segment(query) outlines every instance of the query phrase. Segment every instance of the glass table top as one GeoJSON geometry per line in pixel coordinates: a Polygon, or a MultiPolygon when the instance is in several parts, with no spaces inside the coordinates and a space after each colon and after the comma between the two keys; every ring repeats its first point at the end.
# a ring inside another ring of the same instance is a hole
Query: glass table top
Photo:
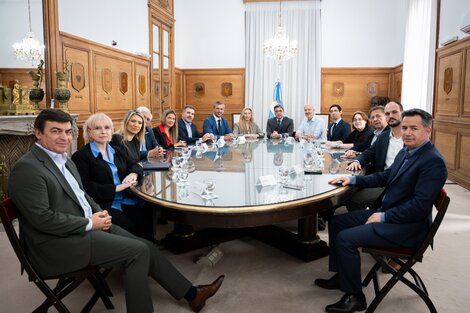
{"type": "MultiPolygon", "coordinates": [[[[337,175],[352,174],[344,169],[349,161],[340,158],[344,151],[338,150],[325,150],[321,148],[320,144],[302,143],[286,140],[282,141],[266,139],[248,141],[242,144],[226,143],[222,148],[215,145],[206,146],[204,151],[192,149],[188,163],[187,183],[176,182],[180,169],[165,171],[146,171],[141,185],[132,189],[139,196],[149,201],[165,206],[182,209],[211,210],[215,209],[220,210],[241,210],[279,206],[290,202],[307,201],[315,197],[328,197],[349,187],[340,187],[329,185],[328,181],[337,175]],[[322,166],[320,173],[306,175],[304,171],[304,159],[307,154],[315,159],[314,165],[322,166]],[[284,167],[289,171],[285,185],[281,184],[280,169],[284,167]],[[215,185],[212,196],[207,194],[206,183],[209,178],[215,185]]],[[[177,149],[172,156],[180,156],[182,152],[177,149]]]]}

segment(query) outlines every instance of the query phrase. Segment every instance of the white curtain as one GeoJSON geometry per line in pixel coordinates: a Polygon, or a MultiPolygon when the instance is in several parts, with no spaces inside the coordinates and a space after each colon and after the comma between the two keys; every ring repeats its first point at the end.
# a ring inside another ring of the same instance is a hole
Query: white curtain
{"type": "Polygon", "coordinates": [[[403,66],[402,95],[401,101],[405,109],[418,108],[425,110],[432,113],[432,102],[433,96],[434,74],[437,12],[437,0],[410,0],[409,5],[409,12],[406,31],[404,61],[403,66]]]}
{"type": "Polygon", "coordinates": [[[253,108],[256,121],[262,129],[265,129],[273,96],[275,81],[279,78],[281,83],[282,91],[282,99],[286,115],[294,119],[295,130],[299,125],[304,116],[302,107],[307,103],[311,103],[316,107],[316,112],[320,112],[321,68],[321,44],[320,11],[321,4],[319,0],[282,2],[282,24],[290,41],[296,40],[298,44],[298,53],[296,57],[284,63],[278,68],[275,61],[265,57],[263,51],[264,41],[274,36],[277,30],[279,15],[279,3],[246,3],[245,29],[246,39],[245,66],[246,70],[245,85],[245,106],[253,108]]]}

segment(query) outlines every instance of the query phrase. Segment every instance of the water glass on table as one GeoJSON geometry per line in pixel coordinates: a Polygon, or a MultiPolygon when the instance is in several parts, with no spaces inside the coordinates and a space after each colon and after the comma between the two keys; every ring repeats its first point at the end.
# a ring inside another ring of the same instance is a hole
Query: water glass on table
{"type": "Polygon", "coordinates": [[[204,190],[206,195],[205,198],[208,199],[212,199],[214,198],[214,194],[213,193],[215,189],[216,185],[215,180],[211,179],[205,179],[203,182],[204,186],[204,190]]]}

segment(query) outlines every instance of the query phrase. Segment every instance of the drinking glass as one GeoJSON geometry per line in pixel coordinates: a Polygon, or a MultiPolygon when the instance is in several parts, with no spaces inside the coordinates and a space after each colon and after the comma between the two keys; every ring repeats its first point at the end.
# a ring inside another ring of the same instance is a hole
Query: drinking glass
{"type": "Polygon", "coordinates": [[[209,199],[213,199],[214,197],[213,193],[216,187],[215,180],[211,179],[206,179],[203,181],[204,185],[204,189],[206,194],[206,198],[209,199]]]}
{"type": "Polygon", "coordinates": [[[188,160],[190,157],[190,152],[191,152],[189,148],[182,148],[181,151],[181,156],[183,160],[188,160]]]}
{"type": "MultiPolygon", "coordinates": [[[[310,154],[306,154],[308,155],[305,155],[303,162],[305,170],[309,171],[310,170],[313,168],[315,161],[312,155],[310,154]]],[[[313,180],[312,179],[311,175],[306,174],[305,176],[304,174],[304,180],[309,181],[313,180]]]]}
{"type": "Polygon", "coordinates": [[[287,183],[287,178],[289,174],[289,168],[285,166],[280,166],[279,169],[280,183],[281,185],[279,190],[280,194],[284,194],[288,192],[287,191],[284,187],[287,183]]]}
{"type": "Polygon", "coordinates": [[[287,182],[287,178],[289,174],[289,168],[285,166],[280,166],[278,172],[279,170],[280,181],[281,179],[281,185],[285,185],[287,182]]]}
{"type": "Polygon", "coordinates": [[[188,184],[187,179],[189,175],[188,169],[183,167],[179,173],[179,180],[178,185],[182,186],[186,186],[190,184],[189,183],[188,184]]]}
{"type": "Polygon", "coordinates": [[[196,151],[201,151],[202,149],[202,138],[199,138],[196,142],[196,151]]]}
{"type": "Polygon", "coordinates": [[[174,156],[171,161],[173,170],[176,170],[180,168],[181,167],[182,159],[179,157],[174,156]]]}

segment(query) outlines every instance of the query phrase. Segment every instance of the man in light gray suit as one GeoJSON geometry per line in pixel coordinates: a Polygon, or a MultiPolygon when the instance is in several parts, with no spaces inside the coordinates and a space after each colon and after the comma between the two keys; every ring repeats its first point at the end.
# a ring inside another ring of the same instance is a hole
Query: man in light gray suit
{"type": "MultiPolygon", "coordinates": [[[[104,267],[122,267],[124,271],[123,279],[126,291],[127,312],[154,312],[147,277],[151,276],[176,299],[185,298],[193,311],[197,312],[201,310],[206,300],[215,294],[222,283],[224,276],[221,276],[211,284],[195,287],[167,260],[151,242],[134,236],[116,225],[112,225],[111,216],[100,208],[83,190],[81,179],[73,162],[68,159],[66,153],[72,141],[72,119],[70,115],[59,110],[45,109],[35,119],[34,130],[37,144],[15,164],[9,179],[9,193],[18,210],[21,242],[37,271],[44,276],[61,274],[81,269],[90,265],[104,267]]],[[[135,178],[127,177],[121,183],[132,185],[136,183],[135,178]]]]}

